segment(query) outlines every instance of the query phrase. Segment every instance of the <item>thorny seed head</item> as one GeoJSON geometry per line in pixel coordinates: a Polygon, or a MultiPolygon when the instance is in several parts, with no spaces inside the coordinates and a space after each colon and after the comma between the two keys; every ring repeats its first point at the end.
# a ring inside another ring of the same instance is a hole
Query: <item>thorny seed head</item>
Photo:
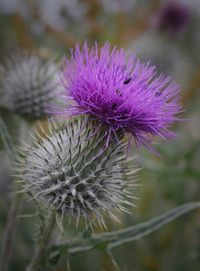
{"type": "Polygon", "coordinates": [[[97,219],[101,226],[105,225],[103,218],[107,215],[114,220],[118,220],[114,211],[127,211],[126,205],[131,205],[128,199],[133,197],[130,192],[133,185],[133,174],[137,171],[130,164],[127,159],[124,149],[124,144],[119,141],[115,140],[109,143],[108,147],[105,147],[105,137],[103,132],[94,133],[94,123],[85,117],[80,119],[73,119],[63,126],[52,123],[49,128],[50,134],[45,134],[45,137],[39,136],[33,147],[26,147],[22,156],[18,157],[19,163],[19,170],[25,185],[24,191],[31,193],[32,197],[55,210],[63,217],[69,215],[78,219],[82,217],[87,221],[93,221],[92,217],[97,219]]]}
{"type": "Polygon", "coordinates": [[[54,104],[57,94],[58,96],[57,79],[57,67],[53,62],[45,60],[36,55],[30,54],[24,52],[16,54],[14,57],[7,58],[4,65],[0,66],[0,92],[2,96],[1,102],[0,106],[5,108],[29,120],[35,120],[45,118],[48,114],[47,104],[48,105],[54,104]]]}

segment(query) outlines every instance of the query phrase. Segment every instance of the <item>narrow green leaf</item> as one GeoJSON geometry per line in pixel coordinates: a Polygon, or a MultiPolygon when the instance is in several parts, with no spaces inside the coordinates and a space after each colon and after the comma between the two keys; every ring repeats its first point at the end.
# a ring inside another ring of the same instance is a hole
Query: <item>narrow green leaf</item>
{"type": "Polygon", "coordinates": [[[63,221],[59,214],[55,214],[56,218],[56,223],[58,227],[58,228],[63,235],[64,233],[63,221]]]}
{"type": "Polygon", "coordinates": [[[116,240],[110,242],[108,246],[109,251],[110,250],[114,248],[130,242],[141,238],[148,235],[153,232],[172,221],[186,213],[190,212],[190,211],[200,207],[200,202],[193,202],[191,203],[185,204],[170,211],[164,214],[152,219],[148,221],[132,227],[128,228],[124,230],[113,233],[111,235],[116,234],[117,237],[116,240]]]}
{"type": "Polygon", "coordinates": [[[3,142],[5,148],[10,160],[12,161],[13,160],[14,152],[13,142],[11,137],[5,124],[2,118],[0,116],[0,136],[3,142]]]}
{"type": "Polygon", "coordinates": [[[130,242],[136,240],[137,240],[154,232],[163,226],[167,224],[177,218],[195,209],[200,208],[200,202],[192,202],[183,205],[179,207],[173,209],[146,222],[138,224],[134,226],[128,227],[124,229],[111,232],[104,233],[98,234],[92,234],[90,237],[77,239],[73,240],[73,239],[69,242],[54,246],[51,251],[58,251],[59,249],[68,246],[68,253],[71,255],[92,250],[93,249],[100,249],[109,252],[114,248],[130,242]]]}

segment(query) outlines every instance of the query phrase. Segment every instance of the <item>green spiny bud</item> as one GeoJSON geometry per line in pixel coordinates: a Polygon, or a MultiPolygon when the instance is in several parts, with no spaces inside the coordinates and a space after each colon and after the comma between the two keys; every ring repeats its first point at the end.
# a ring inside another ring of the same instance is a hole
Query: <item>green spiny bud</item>
{"type": "Polygon", "coordinates": [[[17,55],[12,58],[8,58],[5,62],[1,67],[0,92],[2,96],[1,102],[1,106],[29,120],[35,120],[45,118],[48,114],[49,109],[46,109],[48,105],[54,105],[56,95],[58,91],[58,84],[56,83],[58,74],[56,65],[53,62],[45,60],[35,55],[30,55],[27,53],[23,53],[17,55]]]}
{"type": "Polygon", "coordinates": [[[50,133],[48,134],[39,135],[33,146],[26,147],[19,158],[19,168],[25,187],[24,191],[31,193],[32,197],[36,199],[40,202],[58,212],[61,217],[70,216],[78,218],[83,217],[88,221],[95,216],[100,224],[104,225],[103,217],[106,213],[111,219],[118,220],[113,210],[127,211],[126,206],[131,204],[128,199],[131,197],[130,188],[133,184],[132,175],[136,170],[131,170],[126,158],[125,149],[125,145],[115,139],[106,146],[105,132],[100,129],[95,133],[96,124],[92,121],[90,121],[85,118],[70,120],[66,125],[51,123],[49,127],[50,133]]]}

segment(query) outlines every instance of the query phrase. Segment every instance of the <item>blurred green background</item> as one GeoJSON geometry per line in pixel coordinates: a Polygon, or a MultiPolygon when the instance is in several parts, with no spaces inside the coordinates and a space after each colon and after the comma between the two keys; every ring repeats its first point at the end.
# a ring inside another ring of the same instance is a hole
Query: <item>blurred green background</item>
{"type": "MultiPolygon", "coordinates": [[[[159,157],[145,150],[135,151],[140,157],[138,161],[142,168],[139,174],[141,186],[134,193],[140,198],[135,209],[131,210],[132,214],[122,217],[122,225],[110,225],[110,229],[115,228],[121,228],[141,222],[181,204],[200,200],[200,52],[200,0],[189,0],[165,1],[157,0],[25,0],[0,0],[0,61],[4,61],[5,56],[11,54],[18,48],[29,51],[33,50],[49,58],[58,59],[69,53],[69,49],[77,42],[83,42],[86,38],[91,45],[95,40],[102,44],[107,40],[116,45],[121,46],[133,52],[143,60],[149,60],[158,67],[159,71],[172,76],[182,87],[182,101],[184,109],[182,116],[185,120],[173,128],[178,134],[178,138],[170,142],[160,141],[156,148],[161,153],[159,157]]],[[[114,251],[114,256],[121,270],[126,271],[195,271],[200,270],[200,221],[199,210],[178,219],[174,222],[155,233],[138,241],[120,247],[114,251]]],[[[35,222],[38,218],[33,216],[28,218],[22,217],[19,224],[12,261],[11,270],[20,271],[24,269],[32,255],[34,247],[35,222]]],[[[94,251],[75,256],[71,261],[72,271],[78,271],[99,270],[112,271],[116,270],[110,258],[103,253],[94,251]]],[[[1,234],[6,220],[10,199],[10,185],[12,181],[8,174],[10,166],[6,159],[6,154],[1,143],[0,148],[0,232],[1,234]]],[[[0,112],[14,137],[17,126],[16,117],[2,110],[0,112]]],[[[34,207],[28,201],[21,212],[25,214],[34,213],[34,207]]],[[[57,271],[67,270],[64,264],[57,271]]]]}

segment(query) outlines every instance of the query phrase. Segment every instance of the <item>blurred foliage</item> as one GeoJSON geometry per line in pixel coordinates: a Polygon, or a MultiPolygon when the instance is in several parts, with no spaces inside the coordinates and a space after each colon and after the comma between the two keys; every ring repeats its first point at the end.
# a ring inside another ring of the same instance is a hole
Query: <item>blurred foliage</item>
{"type": "MultiPolygon", "coordinates": [[[[93,44],[94,40],[102,43],[106,40],[132,51],[143,59],[150,59],[152,63],[158,66],[161,72],[169,73],[182,87],[182,100],[185,111],[182,115],[185,120],[174,127],[179,137],[171,142],[161,142],[156,147],[161,156],[156,156],[146,150],[139,150],[140,162],[143,168],[140,173],[141,188],[138,192],[140,199],[132,215],[124,216],[122,225],[109,225],[109,229],[118,228],[129,226],[153,217],[181,204],[192,201],[198,201],[200,197],[200,127],[199,123],[200,115],[200,57],[199,53],[200,39],[200,0],[176,0],[180,5],[184,5],[190,14],[190,18],[185,29],[180,33],[172,33],[158,27],[157,23],[163,7],[173,1],[149,0],[110,0],[106,1],[100,0],[59,0],[55,1],[49,0],[32,1],[20,0],[0,0],[0,61],[4,60],[5,55],[10,54],[18,48],[26,50],[35,50],[44,56],[57,58],[69,53],[69,48],[77,42],[82,42],[86,39],[93,44]]],[[[164,228],[137,242],[126,244],[114,250],[114,256],[122,271],[169,271],[197,271],[200,267],[200,227],[199,210],[183,217],[170,224],[164,228]]],[[[35,225],[38,220],[31,202],[27,201],[27,206],[23,206],[18,231],[11,270],[20,271],[24,269],[32,255],[34,247],[34,239],[35,225]],[[25,216],[31,214],[34,216],[25,216]]],[[[103,252],[94,251],[87,253],[79,254],[71,258],[71,267],[72,271],[99,270],[113,271],[117,270],[110,257],[103,252]]],[[[0,173],[0,186],[5,188],[0,190],[0,233],[5,223],[7,212],[10,200],[9,195],[9,181],[6,188],[4,182],[8,178],[0,173]]],[[[18,126],[18,119],[9,113],[1,110],[1,114],[15,140],[17,135],[13,132],[18,126]]],[[[64,259],[57,271],[66,270],[66,259],[64,259]]],[[[71,227],[67,235],[78,234],[71,227]]],[[[2,141],[0,145],[3,153],[2,141]]]]}

